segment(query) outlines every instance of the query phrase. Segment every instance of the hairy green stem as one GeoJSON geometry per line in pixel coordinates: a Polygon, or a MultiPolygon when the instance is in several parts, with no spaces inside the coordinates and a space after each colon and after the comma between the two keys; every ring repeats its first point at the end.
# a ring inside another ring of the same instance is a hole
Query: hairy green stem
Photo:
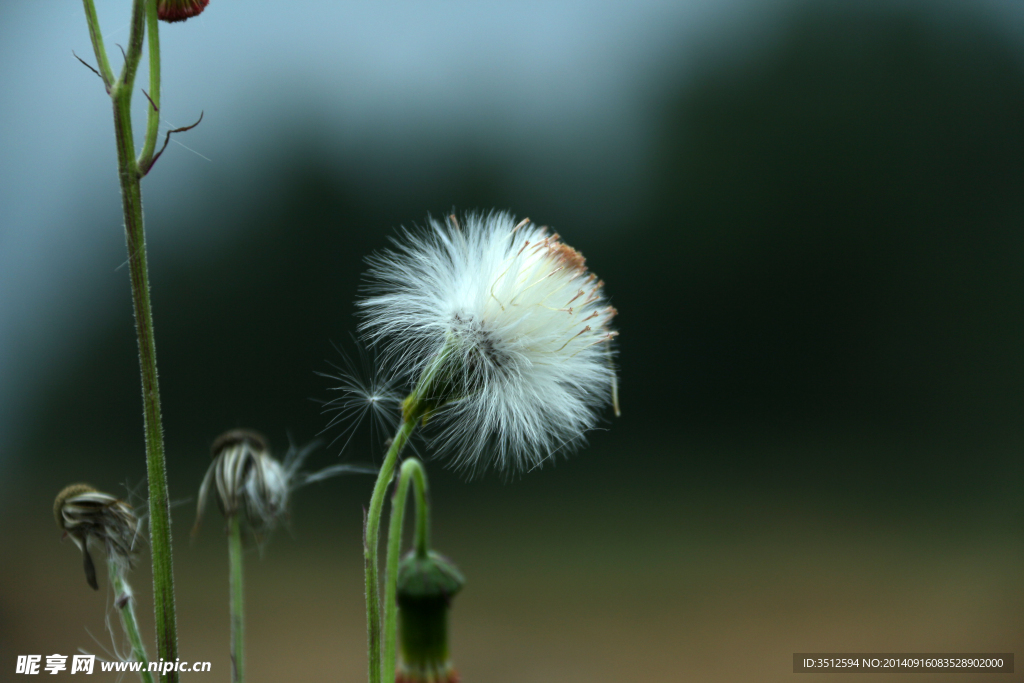
{"type": "Polygon", "coordinates": [[[128,47],[119,79],[119,83],[124,85],[130,93],[134,85],[134,80],[142,54],[142,48],[145,36],[145,0],[133,0],[129,34],[128,47]]]}
{"type": "Polygon", "coordinates": [[[134,599],[132,590],[125,577],[122,569],[108,559],[108,570],[111,583],[114,589],[114,601],[120,615],[122,625],[132,647],[132,657],[134,661],[141,662],[140,678],[145,683],[153,683],[153,678],[148,669],[149,665],[147,654],[140,635],[134,610],[134,599]]]}
{"type": "Polygon", "coordinates": [[[416,524],[414,546],[417,557],[426,558],[429,550],[429,504],[427,496],[427,481],[424,468],[421,462],[415,458],[405,460],[400,468],[399,481],[393,497],[386,560],[384,612],[384,650],[382,668],[382,681],[392,681],[396,670],[397,612],[397,582],[406,498],[410,480],[415,483],[416,515],[416,524]]]}
{"type": "Polygon", "coordinates": [[[396,433],[379,472],[371,498],[369,509],[366,516],[364,535],[364,561],[368,643],[369,683],[381,683],[381,651],[380,598],[378,578],[378,543],[380,519],[385,493],[392,479],[398,456],[414,430],[416,423],[416,418],[405,420],[396,433]]]}
{"type": "MultiPolygon", "coordinates": [[[[171,549],[171,526],[154,335],[150,297],[140,181],[142,177],[135,156],[130,107],[135,75],[141,56],[145,30],[146,0],[134,0],[128,48],[121,76],[107,86],[112,99],[119,178],[121,189],[129,268],[138,343],[143,400],[150,520],[150,536],[153,571],[155,617],[159,656],[165,661],[175,661],[177,657],[177,635],[171,549]]],[[[109,63],[103,47],[99,24],[92,0],[83,0],[93,44],[102,73],[109,72],[109,63]]],[[[178,683],[178,672],[161,673],[162,683],[178,683]]]]}
{"type": "Polygon", "coordinates": [[[153,156],[158,135],[160,99],[160,65],[159,24],[157,10],[157,0],[146,0],[146,24],[148,51],[149,75],[149,104],[147,118],[147,129],[143,149],[138,158],[137,163],[142,176],[147,174],[153,163],[153,156]]]}
{"type": "Polygon", "coordinates": [[[229,555],[231,643],[232,677],[233,683],[241,683],[244,679],[244,597],[243,574],[243,554],[240,515],[235,514],[230,517],[229,526],[229,555]]]}
{"type": "Polygon", "coordinates": [[[91,40],[98,65],[99,72],[109,94],[113,84],[114,78],[105,49],[93,0],[83,0],[84,7],[91,40]]]}

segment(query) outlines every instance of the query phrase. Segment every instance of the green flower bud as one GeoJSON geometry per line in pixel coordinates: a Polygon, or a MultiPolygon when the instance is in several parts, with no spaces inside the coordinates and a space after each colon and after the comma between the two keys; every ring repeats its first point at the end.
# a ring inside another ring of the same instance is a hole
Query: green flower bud
{"type": "Polygon", "coordinates": [[[397,580],[397,599],[399,611],[399,639],[401,658],[395,683],[458,683],[459,677],[449,661],[448,638],[448,614],[451,599],[462,588],[465,579],[451,560],[431,551],[424,557],[411,552],[400,563],[397,580]]]}

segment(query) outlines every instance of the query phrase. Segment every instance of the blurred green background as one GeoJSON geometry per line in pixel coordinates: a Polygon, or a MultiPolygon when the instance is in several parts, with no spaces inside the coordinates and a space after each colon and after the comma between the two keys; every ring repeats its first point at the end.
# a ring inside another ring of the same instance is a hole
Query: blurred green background
{"type": "MultiPolygon", "coordinates": [[[[206,110],[203,125],[171,147],[144,185],[171,492],[182,658],[213,661],[214,679],[229,676],[226,545],[214,514],[193,543],[187,537],[212,438],[240,425],[265,432],[278,453],[323,431],[335,345],[350,346],[364,257],[405,226],[453,211],[502,208],[555,227],[603,279],[619,313],[622,418],[607,417],[580,452],[536,472],[471,480],[430,462],[437,547],[458,561],[469,581],[453,610],[453,656],[466,682],[789,681],[793,652],[1024,652],[1024,428],[1024,11],[1019,3],[734,3],[718,8],[572,4],[493,6],[403,4],[330,9],[342,43],[357,36],[385,47],[339,63],[323,55],[309,76],[290,57],[325,4],[279,21],[274,3],[258,3],[236,27],[231,4],[214,2],[201,18],[163,32],[168,128],[206,110]],[[465,44],[493,46],[477,65],[465,44]],[[238,37],[260,24],[253,46],[238,37]]],[[[106,589],[88,590],[77,553],[51,522],[51,499],[64,484],[84,479],[109,492],[145,491],[137,363],[108,112],[99,84],[65,53],[90,54],[81,9],[7,5],[0,34],[61,58],[33,78],[7,76],[4,144],[0,301],[2,515],[11,522],[0,560],[0,670],[13,671],[15,655],[109,651],[106,589]],[[25,132],[39,102],[63,105],[61,134],[77,145],[65,153],[25,132]]],[[[362,679],[365,667],[359,521],[373,481],[365,475],[314,485],[295,496],[291,524],[247,565],[251,681],[362,679]]],[[[337,443],[316,452],[311,465],[380,460],[362,431],[342,454],[337,443]]],[[[128,8],[100,3],[111,47],[128,8]]],[[[148,571],[134,580],[146,629],[152,631],[148,571]]],[[[875,681],[919,680],[911,675],[877,675],[875,681]]]]}

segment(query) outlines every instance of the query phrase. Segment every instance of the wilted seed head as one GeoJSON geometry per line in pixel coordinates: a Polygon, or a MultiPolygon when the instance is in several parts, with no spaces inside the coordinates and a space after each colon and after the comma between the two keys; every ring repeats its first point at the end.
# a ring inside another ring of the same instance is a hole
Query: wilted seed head
{"type": "Polygon", "coordinates": [[[57,495],[54,505],[54,516],[65,536],[71,538],[83,553],[86,578],[91,587],[98,589],[95,568],[88,546],[91,537],[102,542],[107,554],[107,561],[122,570],[130,569],[139,533],[138,520],[129,504],[108,494],[100,492],[88,484],[79,483],[68,486],[57,495]]]}
{"type": "Polygon", "coordinates": [[[213,461],[200,487],[196,524],[193,532],[198,529],[211,482],[215,482],[218,506],[224,516],[230,518],[244,511],[246,520],[257,537],[270,530],[285,516],[289,495],[290,479],[284,467],[270,455],[267,443],[263,436],[253,431],[236,429],[224,433],[213,442],[212,450],[213,461]]]}
{"type": "Polygon", "coordinates": [[[174,22],[183,21],[199,14],[204,10],[209,3],[209,0],[158,0],[157,5],[158,18],[167,22],[174,22]]]}

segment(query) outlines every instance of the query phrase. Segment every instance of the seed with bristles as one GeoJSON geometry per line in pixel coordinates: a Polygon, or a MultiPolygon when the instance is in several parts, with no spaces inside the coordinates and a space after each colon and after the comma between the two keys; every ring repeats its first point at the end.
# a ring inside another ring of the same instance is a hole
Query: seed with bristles
{"type": "Polygon", "coordinates": [[[84,565],[87,581],[92,588],[98,589],[95,567],[89,549],[90,538],[102,542],[107,554],[107,561],[124,570],[131,569],[137,539],[139,535],[138,520],[129,504],[108,494],[99,491],[87,484],[79,483],[68,486],[57,495],[54,505],[55,520],[66,536],[71,538],[83,553],[84,565]]]}

